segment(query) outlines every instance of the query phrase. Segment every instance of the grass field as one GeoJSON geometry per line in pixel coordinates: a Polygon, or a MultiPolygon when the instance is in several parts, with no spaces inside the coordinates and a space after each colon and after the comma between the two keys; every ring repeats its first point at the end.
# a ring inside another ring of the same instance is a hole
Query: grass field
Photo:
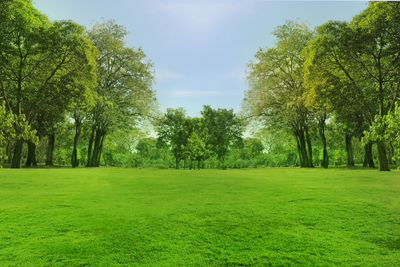
{"type": "Polygon", "coordinates": [[[8,266],[69,265],[148,265],[153,266],[234,265],[359,265],[400,266],[400,171],[380,172],[375,170],[319,169],[280,169],[206,170],[196,171],[116,169],[62,169],[0,169],[0,264],[8,266]]]}

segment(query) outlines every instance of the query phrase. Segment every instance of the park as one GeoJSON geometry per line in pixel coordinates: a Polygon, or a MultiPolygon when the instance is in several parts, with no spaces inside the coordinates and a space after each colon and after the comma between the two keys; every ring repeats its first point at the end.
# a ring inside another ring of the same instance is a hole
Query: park
{"type": "Polygon", "coordinates": [[[400,2],[260,1],[184,1],[180,0],[158,1],[0,0],[0,266],[380,266],[400,266],[400,2]]]}

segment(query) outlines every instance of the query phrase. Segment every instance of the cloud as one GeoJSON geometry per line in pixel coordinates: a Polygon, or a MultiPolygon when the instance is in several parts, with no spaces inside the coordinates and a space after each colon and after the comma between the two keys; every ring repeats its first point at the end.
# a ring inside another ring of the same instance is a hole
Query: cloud
{"type": "Polygon", "coordinates": [[[197,96],[215,96],[222,95],[222,93],[221,91],[213,90],[172,90],[168,92],[170,93],[169,94],[176,97],[197,96]]]}
{"type": "Polygon", "coordinates": [[[214,1],[209,0],[195,1],[182,0],[166,1],[154,0],[156,5],[161,12],[171,16],[179,21],[184,26],[186,26],[191,29],[202,30],[207,30],[211,29],[220,22],[232,17],[236,14],[243,11],[248,6],[245,1],[236,0],[214,1]]]}
{"type": "Polygon", "coordinates": [[[155,75],[157,80],[173,80],[180,79],[184,78],[184,75],[177,73],[174,72],[167,69],[160,68],[162,69],[156,69],[156,75],[155,75]]]}

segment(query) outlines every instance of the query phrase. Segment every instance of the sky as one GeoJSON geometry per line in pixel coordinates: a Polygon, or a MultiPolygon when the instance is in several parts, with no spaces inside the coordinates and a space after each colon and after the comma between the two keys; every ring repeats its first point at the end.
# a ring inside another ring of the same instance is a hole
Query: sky
{"type": "Polygon", "coordinates": [[[297,20],[313,27],[320,25],[330,20],[349,20],[367,6],[366,1],[278,1],[256,0],[136,0],[33,0],[34,6],[53,20],[70,19],[87,27],[103,19],[113,19],[119,24],[124,25],[129,32],[126,42],[129,47],[141,47],[155,67],[155,80],[154,87],[162,113],[168,108],[184,107],[190,116],[198,116],[204,105],[210,105],[214,108],[224,108],[233,109],[238,112],[247,87],[246,78],[246,69],[247,65],[259,48],[272,47],[274,43],[273,32],[275,27],[283,24],[288,20],[297,20]]]}

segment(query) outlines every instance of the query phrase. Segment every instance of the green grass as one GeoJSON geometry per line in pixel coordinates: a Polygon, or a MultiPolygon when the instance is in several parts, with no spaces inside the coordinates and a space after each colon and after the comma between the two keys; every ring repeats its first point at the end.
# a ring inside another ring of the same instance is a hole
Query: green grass
{"type": "Polygon", "coordinates": [[[400,171],[380,172],[375,170],[319,169],[269,169],[184,171],[143,169],[61,169],[0,169],[0,264],[8,266],[69,265],[148,265],[152,266],[227,265],[358,265],[400,266],[400,171]]]}

